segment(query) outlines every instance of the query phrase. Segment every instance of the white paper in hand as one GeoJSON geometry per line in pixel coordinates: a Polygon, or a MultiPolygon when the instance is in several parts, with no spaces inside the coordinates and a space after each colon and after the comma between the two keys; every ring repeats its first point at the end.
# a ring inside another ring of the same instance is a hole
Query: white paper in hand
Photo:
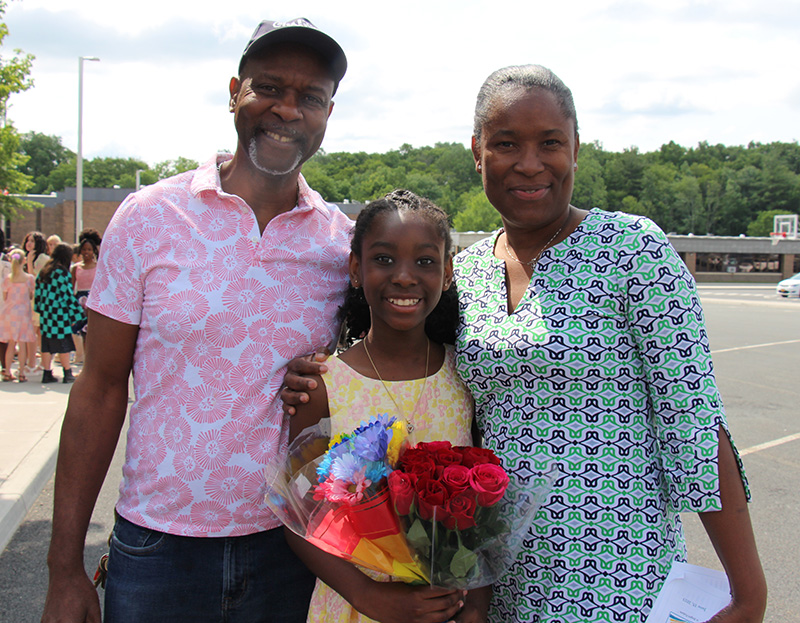
{"type": "Polygon", "coordinates": [[[650,614],[645,623],[698,623],[706,621],[728,604],[730,600],[730,591],[727,576],[722,572],[681,562],[674,562],[650,614]]]}

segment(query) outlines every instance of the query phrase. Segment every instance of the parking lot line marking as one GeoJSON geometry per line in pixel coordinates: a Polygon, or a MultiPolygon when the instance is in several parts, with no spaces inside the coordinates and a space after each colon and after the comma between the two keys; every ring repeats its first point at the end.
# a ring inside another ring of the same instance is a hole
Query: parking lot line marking
{"type": "Polygon", "coordinates": [[[710,352],[713,354],[736,351],[749,349],[767,347],[771,346],[788,344],[795,343],[800,343],[800,339],[793,339],[795,340],[790,340],[778,342],[767,343],[752,345],[725,349],[713,350],[710,352]]]}
{"type": "Polygon", "coordinates": [[[744,449],[739,452],[740,456],[744,456],[750,454],[775,447],[795,440],[800,439],[800,432],[795,434],[791,435],[744,449]]]}

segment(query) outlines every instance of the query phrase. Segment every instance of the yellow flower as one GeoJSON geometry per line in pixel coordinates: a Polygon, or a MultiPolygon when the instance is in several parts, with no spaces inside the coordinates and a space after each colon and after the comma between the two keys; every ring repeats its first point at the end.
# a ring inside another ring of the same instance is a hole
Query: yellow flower
{"type": "Polygon", "coordinates": [[[403,422],[398,420],[393,423],[389,430],[392,432],[391,439],[388,446],[387,453],[387,458],[390,466],[394,467],[399,459],[399,453],[407,435],[407,429],[403,422]]]}
{"type": "Polygon", "coordinates": [[[332,448],[343,440],[347,435],[343,433],[342,433],[335,435],[330,441],[328,447],[330,449],[332,448]]]}

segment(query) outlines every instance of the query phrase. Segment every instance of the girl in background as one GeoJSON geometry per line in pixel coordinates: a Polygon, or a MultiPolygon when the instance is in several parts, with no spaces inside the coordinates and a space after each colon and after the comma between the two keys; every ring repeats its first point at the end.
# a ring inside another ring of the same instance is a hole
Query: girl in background
{"type": "MultiPolygon", "coordinates": [[[[48,245],[43,233],[38,231],[32,231],[25,235],[22,248],[25,253],[25,261],[24,266],[25,272],[32,276],[35,280],[41,270],[48,261],[48,245]]],[[[33,311],[33,321],[35,330],[35,339],[27,345],[26,372],[32,373],[38,372],[41,368],[36,364],[36,356],[40,348],[40,322],[39,315],[33,311]]],[[[33,302],[31,306],[33,310],[33,302]]]]}
{"type": "Polygon", "coordinates": [[[3,313],[0,319],[0,340],[8,343],[5,355],[5,368],[2,374],[3,381],[12,381],[13,377],[11,373],[16,347],[19,343],[17,382],[23,382],[27,381],[25,366],[27,351],[30,344],[35,344],[35,334],[32,316],[31,303],[34,296],[34,278],[23,271],[24,257],[22,251],[16,250],[11,253],[11,274],[4,279],[2,286],[2,292],[4,303],[3,313]]]}
{"type": "Polygon", "coordinates": [[[61,243],[55,248],[51,259],[40,272],[36,282],[35,299],[36,310],[41,316],[43,383],[56,382],[51,369],[52,354],[57,354],[64,371],[63,383],[72,383],[74,379],[70,364],[70,354],[74,349],[74,343],[72,339],[72,324],[82,317],[82,310],[74,295],[72,281],[70,274],[70,265],[72,257],[72,245],[61,243]]]}
{"type": "Polygon", "coordinates": [[[93,229],[85,229],[80,233],[79,252],[81,260],[71,266],[72,280],[78,302],[84,311],[83,317],[74,324],[72,328],[76,355],[74,364],[79,365],[83,363],[84,353],[84,343],[88,322],[85,310],[91,286],[93,282],[97,266],[97,259],[101,242],[100,233],[93,229]]]}
{"type": "MultiPolygon", "coordinates": [[[[1,288],[5,280],[11,273],[11,262],[6,252],[5,235],[1,227],[0,229],[0,320],[2,320],[4,313],[4,299],[1,288]]],[[[2,367],[2,373],[8,372],[6,365],[7,342],[0,336],[0,367],[2,367]]]]}

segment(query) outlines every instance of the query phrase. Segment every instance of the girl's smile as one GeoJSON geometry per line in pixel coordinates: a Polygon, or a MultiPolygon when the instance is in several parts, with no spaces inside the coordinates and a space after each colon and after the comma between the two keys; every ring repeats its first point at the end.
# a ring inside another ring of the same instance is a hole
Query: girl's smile
{"type": "Polygon", "coordinates": [[[379,330],[386,328],[396,331],[424,330],[425,320],[439,302],[442,292],[452,279],[452,268],[441,235],[433,224],[421,215],[400,211],[378,215],[363,238],[361,258],[351,254],[351,280],[363,284],[364,295],[370,307],[372,327],[379,330]]]}

